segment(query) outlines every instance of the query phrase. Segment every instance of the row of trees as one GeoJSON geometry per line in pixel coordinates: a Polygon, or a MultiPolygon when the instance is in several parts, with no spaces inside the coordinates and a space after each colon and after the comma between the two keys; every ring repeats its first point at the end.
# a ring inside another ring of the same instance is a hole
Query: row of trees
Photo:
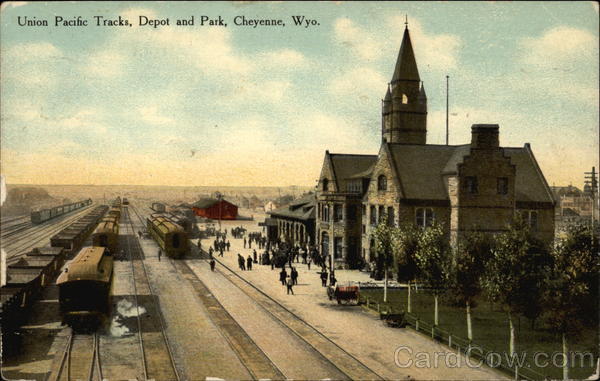
{"type": "MultiPolygon", "coordinates": [[[[478,232],[469,232],[460,237],[454,248],[450,246],[448,234],[442,225],[436,223],[424,229],[411,226],[395,227],[382,223],[377,226],[374,232],[377,268],[385,277],[384,302],[387,302],[387,281],[389,272],[396,267],[398,281],[408,283],[407,312],[411,312],[411,287],[420,284],[428,288],[434,296],[434,325],[439,325],[438,302],[440,295],[450,293],[465,305],[468,340],[473,340],[471,313],[475,301],[480,295],[503,307],[507,314],[510,332],[509,354],[516,354],[514,320],[515,314],[521,314],[528,318],[535,329],[536,320],[543,314],[547,315],[546,323],[562,335],[563,355],[568,356],[568,337],[577,335],[585,324],[597,324],[598,310],[598,246],[590,227],[582,225],[570,227],[565,238],[557,240],[550,249],[532,236],[527,224],[520,220],[515,220],[505,232],[495,235],[488,235],[478,232]]],[[[565,361],[563,376],[567,379],[569,366],[565,361]]]]}

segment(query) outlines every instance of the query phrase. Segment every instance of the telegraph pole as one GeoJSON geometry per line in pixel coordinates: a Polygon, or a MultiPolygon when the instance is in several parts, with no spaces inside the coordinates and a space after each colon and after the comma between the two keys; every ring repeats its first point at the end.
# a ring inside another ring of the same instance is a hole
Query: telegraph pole
{"type": "Polygon", "coordinates": [[[449,145],[449,77],[447,74],[446,79],[446,128],[446,145],[449,145]]]}
{"type": "Polygon", "coordinates": [[[594,241],[595,227],[596,212],[596,208],[597,204],[596,199],[598,191],[598,185],[597,172],[595,171],[595,167],[592,167],[592,172],[585,172],[585,184],[589,186],[590,192],[592,199],[592,213],[591,217],[592,237],[592,241],[594,241]]]}

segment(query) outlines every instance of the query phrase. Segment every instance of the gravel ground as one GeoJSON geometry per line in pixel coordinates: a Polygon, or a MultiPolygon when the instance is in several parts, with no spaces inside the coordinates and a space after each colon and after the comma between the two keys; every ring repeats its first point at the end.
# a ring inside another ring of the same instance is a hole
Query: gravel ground
{"type": "MultiPolygon", "coordinates": [[[[446,347],[427,338],[410,329],[398,329],[385,326],[378,317],[364,311],[361,307],[341,305],[328,300],[325,289],[321,287],[318,270],[313,266],[309,272],[306,265],[294,264],[299,272],[298,285],[294,287],[294,295],[286,295],[286,289],[278,280],[278,271],[267,266],[255,265],[252,271],[239,271],[237,265],[237,252],[246,257],[252,253],[252,249],[244,249],[242,239],[233,239],[229,233],[228,238],[232,244],[230,252],[225,252],[224,257],[219,257],[226,265],[305,320],[376,372],[386,378],[391,379],[407,378],[432,380],[463,379],[507,379],[504,375],[492,369],[484,367],[479,368],[469,367],[464,356],[458,355],[446,347]]],[[[354,280],[359,281],[366,281],[369,275],[356,271],[347,271],[336,270],[336,277],[339,282],[354,280]]],[[[230,231],[232,227],[243,225],[250,231],[261,231],[255,221],[224,221],[222,226],[230,231]]],[[[202,247],[206,248],[213,243],[214,238],[202,240],[202,247]]]]}
{"type": "Polygon", "coordinates": [[[184,379],[191,380],[203,380],[207,377],[214,377],[226,379],[251,379],[250,375],[231,348],[216,326],[212,323],[205,308],[197,298],[190,284],[181,277],[169,260],[158,261],[157,254],[158,248],[152,239],[143,239],[141,243],[146,258],[145,263],[153,290],[158,296],[159,304],[166,322],[166,332],[179,370],[184,379]]]}
{"type": "Polygon", "coordinates": [[[197,260],[187,262],[195,273],[207,286],[237,322],[288,379],[341,379],[346,378],[330,362],[318,353],[257,304],[219,272],[211,272],[206,262],[197,260]]]}

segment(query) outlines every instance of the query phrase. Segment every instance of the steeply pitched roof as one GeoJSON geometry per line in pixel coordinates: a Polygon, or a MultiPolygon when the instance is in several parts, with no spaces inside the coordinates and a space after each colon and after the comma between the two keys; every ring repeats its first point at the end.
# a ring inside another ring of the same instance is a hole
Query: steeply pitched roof
{"type": "Polygon", "coordinates": [[[403,38],[397,60],[392,80],[392,82],[399,80],[414,80],[419,81],[420,79],[409,33],[408,28],[406,28],[404,32],[403,38]]]}
{"type": "Polygon", "coordinates": [[[342,192],[346,191],[346,185],[348,180],[356,177],[357,174],[367,173],[377,161],[377,155],[364,155],[342,154],[330,154],[332,164],[336,182],[338,187],[337,189],[342,192]]]}
{"type": "Polygon", "coordinates": [[[288,205],[284,207],[279,208],[267,213],[274,217],[285,217],[295,219],[304,220],[315,219],[315,214],[316,198],[315,194],[308,194],[294,201],[288,205]]]}
{"type": "MultiPolygon", "coordinates": [[[[443,176],[456,173],[458,164],[462,162],[465,155],[470,153],[470,145],[451,146],[441,145],[421,145],[389,144],[390,151],[396,163],[398,174],[404,193],[404,198],[413,199],[436,200],[448,200],[447,191],[443,176]]],[[[542,175],[528,147],[521,148],[503,148],[504,154],[510,158],[512,164],[516,165],[515,196],[517,201],[548,202],[553,202],[553,199],[542,175]]]]}

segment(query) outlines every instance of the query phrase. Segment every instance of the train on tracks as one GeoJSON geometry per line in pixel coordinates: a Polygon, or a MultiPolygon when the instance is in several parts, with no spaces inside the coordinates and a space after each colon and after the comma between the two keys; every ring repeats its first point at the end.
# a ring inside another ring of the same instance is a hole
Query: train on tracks
{"type": "Polygon", "coordinates": [[[87,238],[96,228],[98,224],[108,210],[108,206],[105,205],[101,205],[96,207],[91,211],[50,238],[51,246],[54,247],[62,247],[70,254],[74,254],[77,249],[84,243],[87,238]]]}
{"type": "Polygon", "coordinates": [[[0,288],[1,310],[2,356],[9,356],[18,353],[23,336],[21,332],[25,317],[30,313],[33,304],[46,285],[50,284],[65,262],[65,252],[63,248],[45,247],[40,247],[34,249],[23,256],[16,262],[8,265],[6,269],[7,280],[5,285],[0,288]]]}
{"type": "Polygon", "coordinates": [[[121,214],[121,208],[112,206],[105,216],[101,219],[96,228],[92,234],[92,242],[93,246],[98,246],[107,248],[112,254],[117,252],[119,241],[119,225],[121,214]]]}
{"type": "Polygon", "coordinates": [[[129,205],[129,202],[127,198],[123,198],[122,203],[122,205],[129,205]]]}
{"type": "Polygon", "coordinates": [[[92,204],[92,198],[84,200],[77,202],[40,210],[31,212],[31,222],[34,224],[39,224],[70,212],[84,207],[92,204]]]}
{"type": "Polygon", "coordinates": [[[187,254],[189,249],[188,235],[183,227],[178,224],[176,220],[167,214],[163,213],[152,213],[147,219],[147,230],[157,243],[162,251],[168,256],[172,258],[180,258],[187,254]]]}
{"type": "Polygon", "coordinates": [[[110,299],[110,292],[113,273],[113,257],[105,247],[92,246],[83,248],[65,267],[64,271],[58,277],[56,283],[59,288],[59,305],[63,321],[77,331],[93,331],[105,320],[109,313],[111,304],[110,299]]]}

